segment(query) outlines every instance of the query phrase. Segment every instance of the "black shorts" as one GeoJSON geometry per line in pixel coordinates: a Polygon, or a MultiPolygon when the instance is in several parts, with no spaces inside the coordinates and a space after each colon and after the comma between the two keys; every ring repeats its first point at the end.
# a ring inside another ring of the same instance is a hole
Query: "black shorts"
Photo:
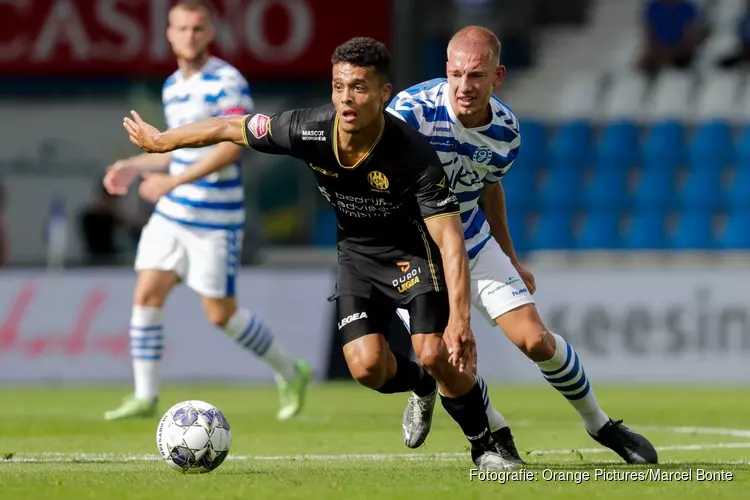
{"type": "MultiPolygon", "coordinates": [[[[336,297],[337,321],[337,326],[341,333],[342,343],[345,344],[368,334],[386,334],[396,312],[397,305],[385,298],[364,298],[353,295],[344,295],[336,297]]],[[[442,333],[447,325],[449,314],[449,302],[447,292],[428,292],[414,297],[404,308],[408,310],[410,318],[409,328],[412,335],[417,334],[442,333]]]]}

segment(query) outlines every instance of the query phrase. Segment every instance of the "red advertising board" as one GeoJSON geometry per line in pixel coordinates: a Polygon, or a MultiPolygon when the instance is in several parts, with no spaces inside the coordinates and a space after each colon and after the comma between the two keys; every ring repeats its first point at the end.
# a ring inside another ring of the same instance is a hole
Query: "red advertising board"
{"type": "MultiPolygon", "coordinates": [[[[166,76],[175,70],[175,64],[165,34],[168,11],[174,0],[0,0],[0,73],[4,75],[53,75],[166,76]]],[[[234,65],[250,78],[302,77],[325,76],[329,71],[330,55],[336,46],[354,36],[370,36],[388,44],[391,0],[369,0],[365,3],[342,0],[215,0],[217,37],[212,52],[234,65]]]]}

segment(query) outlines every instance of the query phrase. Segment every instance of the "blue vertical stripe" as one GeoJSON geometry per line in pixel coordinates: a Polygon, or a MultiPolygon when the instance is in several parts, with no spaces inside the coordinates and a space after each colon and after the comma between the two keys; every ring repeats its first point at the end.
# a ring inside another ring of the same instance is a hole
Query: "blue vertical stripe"
{"type": "Polygon", "coordinates": [[[239,261],[240,257],[238,231],[227,231],[227,259],[225,273],[226,271],[226,276],[225,297],[234,297],[236,294],[236,280],[239,267],[239,261]]]}

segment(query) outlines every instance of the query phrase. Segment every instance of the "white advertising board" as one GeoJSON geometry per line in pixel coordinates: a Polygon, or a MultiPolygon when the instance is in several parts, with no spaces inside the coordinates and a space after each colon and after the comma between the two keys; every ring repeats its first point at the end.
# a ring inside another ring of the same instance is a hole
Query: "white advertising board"
{"type": "MultiPolygon", "coordinates": [[[[92,270],[88,271],[69,271],[57,274],[41,272],[0,272],[0,384],[19,382],[88,382],[127,381],[132,379],[128,331],[135,275],[132,271],[92,270]]],[[[261,314],[290,354],[308,359],[318,376],[324,376],[328,358],[331,318],[335,307],[326,300],[333,293],[335,276],[332,271],[280,270],[243,270],[237,283],[240,303],[261,314]]],[[[203,314],[199,297],[186,287],[180,285],[169,299],[165,308],[165,347],[161,372],[166,381],[212,380],[271,381],[272,373],[266,364],[238,346],[222,332],[208,323],[203,314]]]]}

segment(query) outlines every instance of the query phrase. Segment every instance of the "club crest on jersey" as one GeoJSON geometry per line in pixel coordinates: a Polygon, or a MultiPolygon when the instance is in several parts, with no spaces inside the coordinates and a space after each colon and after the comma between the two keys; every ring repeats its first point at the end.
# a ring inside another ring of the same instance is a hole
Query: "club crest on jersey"
{"type": "Polygon", "coordinates": [[[267,135],[269,126],[270,119],[268,116],[261,114],[255,114],[247,123],[247,128],[257,140],[267,135]]]}
{"type": "Polygon", "coordinates": [[[492,153],[491,149],[485,146],[479,146],[475,151],[473,155],[473,161],[479,164],[485,165],[489,163],[492,158],[492,153]]]}
{"type": "Polygon", "coordinates": [[[377,190],[387,190],[389,186],[389,181],[387,177],[381,172],[377,171],[373,171],[368,174],[367,179],[370,184],[377,190]]]}

